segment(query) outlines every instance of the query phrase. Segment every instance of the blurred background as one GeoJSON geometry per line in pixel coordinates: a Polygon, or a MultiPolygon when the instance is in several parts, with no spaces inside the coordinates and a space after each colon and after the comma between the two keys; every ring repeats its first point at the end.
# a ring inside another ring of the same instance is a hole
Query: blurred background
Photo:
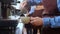
{"type": "MultiPolygon", "coordinates": [[[[33,31],[37,31],[33,33],[40,34],[39,30],[41,30],[41,27],[39,26],[37,27],[38,26],[35,27],[32,25],[34,28],[33,28],[32,27],[30,28],[30,26],[29,25],[26,25],[26,27],[25,27],[25,24],[23,23],[21,24],[21,20],[20,19],[21,16],[24,16],[24,14],[26,14],[27,13],[27,11],[29,12],[29,10],[27,10],[27,8],[25,8],[21,10],[21,6],[20,5],[23,1],[25,1],[25,0],[0,0],[0,34],[28,34],[29,33],[32,34],[33,31]],[[18,24],[20,23],[20,26],[18,24]],[[18,31],[17,29],[19,29],[18,31]],[[20,27],[20,29],[19,28],[20,27]],[[29,27],[27,28],[27,27],[29,27]],[[23,28],[21,29],[21,28],[23,28]],[[27,29],[29,29],[27,30],[27,29]],[[31,31],[30,30],[31,29],[31,31]],[[19,31],[19,30],[21,30],[19,31]],[[31,29],[32,28],[32,29],[31,29]],[[36,29],[35,28],[36,28],[36,29]],[[40,28],[40,29],[39,29],[40,28]],[[35,30],[34,30],[35,29],[35,30]],[[39,29],[39,30],[38,29],[39,29]],[[30,32],[29,32],[30,31],[30,32]],[[32,32],[31,31],[32,31],[32,32]]],[[[30,16],[36,17],[36,16],[42,17],[42,13],[44,9],[44,7],[43,7],[42,3],[38,4],[38,5],[35,5],[31,7],[34,7],[34,9],[28,8],[28,9],[31,9],[31,10],[36,11],[32,13],[30,16]],[[34,9],[36,9],[34,10],[34,9]]],[[[28,5],[27,7],[29,7],[28,5]]],[[[23,6],[23,5],[22,5],[23,6]]]]}

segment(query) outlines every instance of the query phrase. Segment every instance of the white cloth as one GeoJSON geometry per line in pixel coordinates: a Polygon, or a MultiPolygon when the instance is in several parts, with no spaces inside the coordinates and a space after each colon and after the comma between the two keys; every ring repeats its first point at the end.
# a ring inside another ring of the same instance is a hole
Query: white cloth
{"type": "Polygon", "coordinates": [[[16,33],[14,34],[22,34],[24,26],[24,24],[22,23],[18,23],[17,27],[16,28],[16,33]]]}
{"type": "Polygon", "coordinates": [[[21,19],[17,22],[19,22],[16,28],[16,34],[22,34],[24,26],[24,25],[21,20],[21,19]]]}

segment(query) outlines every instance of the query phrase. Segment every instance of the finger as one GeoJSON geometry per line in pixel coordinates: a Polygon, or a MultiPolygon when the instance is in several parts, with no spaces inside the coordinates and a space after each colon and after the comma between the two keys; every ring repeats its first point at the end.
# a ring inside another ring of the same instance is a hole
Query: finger
{"type": "Polygon", "coordinates": [[[36,21],[37,20],[33,20],[32,22],[31,20],[31,23],[35,23],[36,21]]]}
{"type": "Polygon", "coordinates": [[[37,18],[34,17],[29,18],[31,19],[31,21],[35,20],[37,18]]]}
{"type": "Polygon", "coordinates": [[[30,21],[30,23],[34,23],[34,21],[30,21]]]}
{"type": "Polygon", "coordinates": [[[35,17],[38,18],[40,17],[35,17]]]}
{"type": "Polygon", "coordinates": [[[35,26],[39,24],[35,22],[37,21],[35,20],[30,22],[32,23],[31,24],[35,26]]]}
{"type": "Polygon", "coordinates": [[[34,17],[37,19],[39,19],[39,17],[34,17]]]}
{"type": "Polygon", "coordinates": [[[35,25],[34,22],[34,21],[29,22],[33,25],[35,25]]]}

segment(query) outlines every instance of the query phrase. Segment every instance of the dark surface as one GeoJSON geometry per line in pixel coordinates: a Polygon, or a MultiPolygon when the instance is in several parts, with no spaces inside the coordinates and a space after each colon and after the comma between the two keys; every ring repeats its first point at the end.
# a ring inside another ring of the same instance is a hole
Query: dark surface
{"type": "Polygon", "coordinates": [[[14,0],[0,0],[0,2],[9,4],[10,3],[14,0]]]}
{"type": "Polygon", "coordinates": [[[14,26],[14,28],[17,24],[17,20],[13,20],[7,19],[0,19],[0,26],[7,26],[5,27],[12,26],[10,27],[14,26]]]}
{"type": "Polygon", "coordinates": [[[5,19],[1,19],[0,22],[0,34],[15,34],[15,30],[18,22],[16,21],[18,20],[13,20],[5,19]]]}
{"type": "Polygon", "coordinates": [[[56,28],[46,27],[41,30],[41,34],[60,34],[60,28],[56,28]]]}

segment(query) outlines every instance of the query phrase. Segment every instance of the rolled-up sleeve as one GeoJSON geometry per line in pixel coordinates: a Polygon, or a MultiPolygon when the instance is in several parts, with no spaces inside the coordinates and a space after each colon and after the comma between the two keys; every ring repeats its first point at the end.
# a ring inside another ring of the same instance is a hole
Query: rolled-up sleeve
{"type": "Polygon", "coordinates": [[[60,26],[60,16],[56,16],[52,18],[46,17],[47,18],[43,18],[43,26],[45,26],[45,27],[49,25],[52,27],[50,28],[59,28],[60,26]]]}
{"type": "Polygon", "coordinates": [[[51,26],[53,28],[59,28],[60,26],[60,16],[56,16],[50,20],[51,26]]]}
{"type": "Polygon", "coordinates": [[[49,25],[50,25],[50,17],[46,17],[44,18],[43,19],[43,27],[45,27],[49,25]]]}

